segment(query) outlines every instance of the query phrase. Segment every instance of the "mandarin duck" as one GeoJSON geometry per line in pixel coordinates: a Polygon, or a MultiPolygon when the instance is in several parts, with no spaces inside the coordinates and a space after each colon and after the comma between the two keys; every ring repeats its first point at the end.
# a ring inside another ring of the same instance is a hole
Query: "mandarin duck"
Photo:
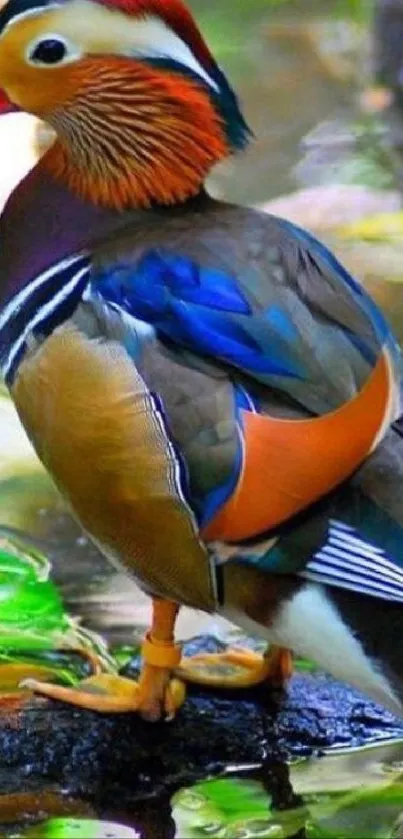
{"type": "Polygon", "coordinates": [[[85,530],[104,554],[124,568],[153,599],[153,619],[143,645],[143,666],[138,683],[101,674],[77,690],[36,681],[28,685],[41,694],[102,711],[136,710],[149,720],[174,714],[184,695],[172,674],[213,684],[250,685],[266,679],[282,683],[290,673],[290,650],[310,658],[398,712],[402,712],[403,562],[401,486],[403,451],[399,422],[399,350],[381,312],[362,287],[314,236],[282,219],[211,199],[203,184],[213,165],[247,146],[250,134],[236,97],[182,0],[11,0],[0,12],[1,111],[24,110],[44,120],[55,130],[56,141],[12,195],[0,219],[1,265],[0,364],[21,420],[37,452],[85,530]],[[182,660],[173,632],[181,604],[222,615],[274,645],[263,658],[243,650],[182,660]]]}

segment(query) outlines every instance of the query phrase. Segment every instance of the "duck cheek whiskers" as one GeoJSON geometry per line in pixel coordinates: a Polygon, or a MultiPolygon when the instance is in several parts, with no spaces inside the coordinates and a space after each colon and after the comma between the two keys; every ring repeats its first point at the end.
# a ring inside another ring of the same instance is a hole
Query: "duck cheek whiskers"
{"type": "Polygon", "coordinates": [[[56,178],[63,181],[81,197],[95,203],[120,209],[127,207],[147,207],[154,203],[169,204],[197,195],[211,167],[230,153],[222,120],[208,94],[201,85],[176,73],[156,70],[147,65],[120,58],[101,63],[96,59],[88,59],[73,69],[69,95],[62,106],[46,116],[59,138],[44,159],[43,166],[56,178]]]}

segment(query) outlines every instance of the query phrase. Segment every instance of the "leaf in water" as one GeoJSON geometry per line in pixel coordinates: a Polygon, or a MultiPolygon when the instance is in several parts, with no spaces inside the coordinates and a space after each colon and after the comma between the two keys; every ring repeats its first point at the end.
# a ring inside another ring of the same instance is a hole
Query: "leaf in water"
{"type": "Polygon", "coordinates": [[[290,768],[290,775],[293,788],[296,793],[304,796],[322,793],[341,793],[352,790],[358,786],[375,787],[385,786],[399,779],[402,772],[401,762],[403,757],[403,742],[395,741],[387,744],[375,745],[357,749],[346,749],[343,753],[339,752],[320,759],[311,758],[293,763],[290,768]]]}
{"type": "Polygon", "coordinates": [[[217,806],[206,795],[199,791],[198,787],[180,790],[172,799],[172,815],[177,827],[176,839],[193,839],[197,837],[209,837],[213,839],[221,837],[226,825],[225,816],[217,806]]]}
{"type": "Polygon", "coordinates": [[[210,802],[216,806],[227,818],[233,815],[241,814],[245,816],[250,813],[250,815],[256,817],[260,814],[267,815],[268,807],[270,803],[267,794],[259,783],[247,780],[229,779],[219,779],[217,780],[203,782],[199,784],[198,789],[202,794],[204,793],[210,802]]]}
{"type": "Polygon", "coordinates": [[[324,806],[322,814],[315,815],[315,811],[322,809],[320,805],[312,808],[312,822],[308,823],[306,831],[308,839],[320,839],[324,837],[328,839],[360,839],[364,836],[374,839],[389,839],[393,832],[393,828],[403,811],[403,784],[397,784],[369,791],[359,791],[342,797],[332,806],[324,806]]]}
{"type": "Polygon", "coordinates": [[[296,809],[277,811],[270,811],[270,798],[260,783],[246,779],[233,779],[221,778],[200,783],[176,794],[172,799],[173,816],[177,825],[177,839],[200,839],[208,836],[215,839],[288,839],[306,827],[307,839],[360,839],[365,836],[375,839],[391,839],[393,830],[403,812],[403,784],[400,780],[403,773],[403,743],[395,742],[387,745],[352,750],[328,757],[297,761],[290,765],[290,779],[294,792],[303,797],[304,805],[296,809]]]}
{"type": "Polygon", "coordinates": [[[252,780],[228,779],[223,778],[200,783],[190,789],[183,790],[176,794],[172,800],[173,814],[177,827],[176,839],[189,839],[207,837],[214,839],[283,839],[293,836],[304,826],[306,811],[302,809],[270,813],[271,800],[261,784],[252,780]]]}
{"type": "Polygon", "coordinates": [[[117,823],[97,820],[87,819],[55,818],[47,821],[41,825],[37,825],[23,834],[24,839],[30,837],[35,837],[35,839],[140,839],[140,834],[134,829],[117,823]]]}

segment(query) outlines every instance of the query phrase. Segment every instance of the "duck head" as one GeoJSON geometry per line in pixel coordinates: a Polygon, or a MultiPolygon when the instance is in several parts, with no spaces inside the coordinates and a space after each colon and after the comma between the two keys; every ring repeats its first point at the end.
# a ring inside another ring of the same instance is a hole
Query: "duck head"
{"type": "Polygon", "coordinates": [[[190,13],[180,0],[11,0],[0,12],[0,86],[3,92],[0,102],[0,111],[24,110],[48,122],[56,132],[57,140],[42,162],[49,172],[86,201],[117,209],[181,202],[198,194],[212,165],[247,145],[249,133],[233,92],[211,53],[190,13]]]}

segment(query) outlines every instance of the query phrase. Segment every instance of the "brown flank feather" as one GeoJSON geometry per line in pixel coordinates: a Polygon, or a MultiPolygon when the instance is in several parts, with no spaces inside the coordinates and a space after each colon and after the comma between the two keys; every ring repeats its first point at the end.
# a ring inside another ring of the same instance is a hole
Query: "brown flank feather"
{"type": "Polygon", "coordinates": [[[207,554],[198,539],[191,516],[177,494],[175,481],[176,461],[167,445],[163,427],[157,420],[150,396],[132,361],[119,343],[90,340],[71,324],[60,328],[23,362],[12,391],[19,415],[39,456],[87,531],[109,556],[118,560],[138,579],[160,595],[207,610],[213,609],[207,554]]]}

